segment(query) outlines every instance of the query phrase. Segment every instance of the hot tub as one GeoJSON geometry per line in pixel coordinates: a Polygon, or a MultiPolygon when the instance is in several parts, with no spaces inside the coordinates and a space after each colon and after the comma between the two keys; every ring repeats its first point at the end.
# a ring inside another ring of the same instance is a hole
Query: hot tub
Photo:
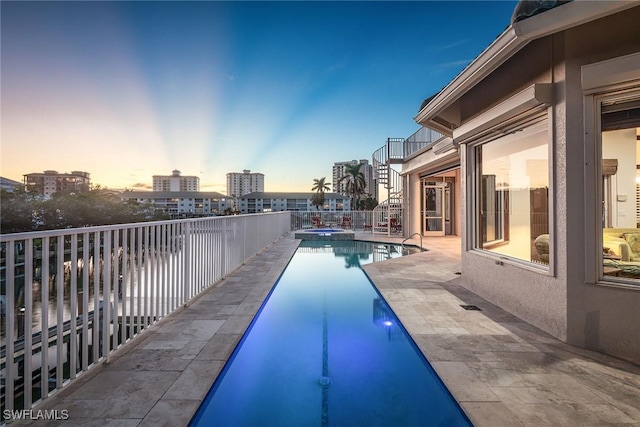
{"type": "Polygon", "coordinates": [[[313,229],[299,230],[295,232],[295,238],[303,240],[354,240],[355,234],[354,232],[350,230],[329,228],[321,228],[319,229],[313,229]]]}

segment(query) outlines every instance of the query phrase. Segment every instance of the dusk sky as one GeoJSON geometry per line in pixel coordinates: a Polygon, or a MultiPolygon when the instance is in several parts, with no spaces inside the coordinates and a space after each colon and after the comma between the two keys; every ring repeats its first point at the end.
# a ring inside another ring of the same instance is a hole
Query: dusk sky
{"type": "Polygon", "coordinates": [[[423,99],[442,89],[508,26],[516,1],[314,2],[4,2],[0,2],[1,22],[1,148],[0,175],[21,182],[24,174],[46,170],[90,172],[92,184],[110,188],[150,189],[153,175],[169,175],[173,169],[200,177],[201,190],[226,192],[226,173],[248,169],[265,174],[265,191],[310,191],[314,178],[326,177],[330,181],[333,162],[367,158],[390,137],[408,137],[419,128],[413,120],[423,99]]]}

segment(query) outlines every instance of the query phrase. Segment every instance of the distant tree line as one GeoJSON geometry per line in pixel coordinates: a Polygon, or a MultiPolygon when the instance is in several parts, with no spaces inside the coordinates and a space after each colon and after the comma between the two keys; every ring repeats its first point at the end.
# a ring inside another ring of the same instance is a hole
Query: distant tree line
{"type": "Polygon", "coordinates": [[[152,205],[140,204],[135,201],[123,201],[116,193],[96,187],[88,191],[75,193],[54,193],[52,197],[47,199],[39,195],[22,191],[9,192],[2,190],[0,194],[0,233],[5,234],[10,233],[104,225],[120,224],[147,221],[168,219],[169,215],[156,211],[152,205]]]}

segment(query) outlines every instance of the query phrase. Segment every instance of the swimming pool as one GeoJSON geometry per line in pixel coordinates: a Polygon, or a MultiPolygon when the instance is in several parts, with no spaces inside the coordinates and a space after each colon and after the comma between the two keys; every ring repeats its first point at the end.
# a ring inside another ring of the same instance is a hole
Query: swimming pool
{"type": "Polygon", "coordinates": [[[359,267],[374,260],[401,256],[401,247],[355,241],[318,242],[303,241],[193,418],[190,426],[329,426],[467,426],[471,424],[382,298],[359,267]]]}

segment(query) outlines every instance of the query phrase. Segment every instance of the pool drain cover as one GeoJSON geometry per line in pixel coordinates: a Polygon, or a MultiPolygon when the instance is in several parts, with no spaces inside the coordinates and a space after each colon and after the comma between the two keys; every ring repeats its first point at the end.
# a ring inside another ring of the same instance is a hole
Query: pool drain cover
{"type": "Polygon", "coordinates": [[[322,376],[318,381],[319,384],[323,387],[328,387],[332,382],[331,378],[326,376],[322,376]]]}

